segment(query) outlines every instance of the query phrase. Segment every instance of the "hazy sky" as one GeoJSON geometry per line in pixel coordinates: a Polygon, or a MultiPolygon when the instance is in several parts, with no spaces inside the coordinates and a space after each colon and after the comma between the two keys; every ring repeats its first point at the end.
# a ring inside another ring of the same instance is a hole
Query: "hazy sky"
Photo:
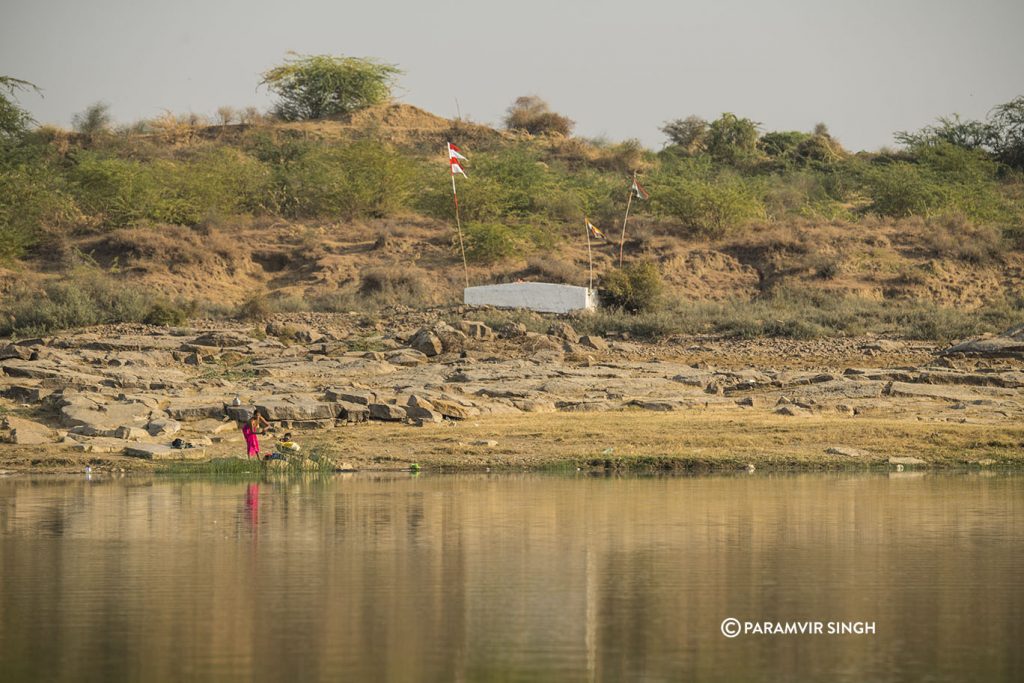
{"type": "Polygon", "coordinates": [[[44,98],[26,93],[19,98],[40,122],[68,125],[73,114],[99,99],[109,103],[119,123],[156,116],[164,110],[213,114],[220,105],[269,107],[272,98],[257,86],[261,72],[281,61],[288,51],[376,57],[403,67],[397,99],[445,116],[455,116],[457,97],[463,114],[478,122],[497,123],[515,96],[535,93],[577,122],[577,133],[617,140],[634,137],[657,149],[664,139],[658,128],[667,120],[695,114],[711,119],[727,110],[763,123],[763,130],[809,130],[820,120],[851,149],[874,149],[892,143],[893,131],[918,128],[952,112],[979,119],[992,107],[1024,93],[1024,0],[517,0],[281,1],[249,0],[0,0],[0,74],[27,79],[43,88],[44,98]]]}

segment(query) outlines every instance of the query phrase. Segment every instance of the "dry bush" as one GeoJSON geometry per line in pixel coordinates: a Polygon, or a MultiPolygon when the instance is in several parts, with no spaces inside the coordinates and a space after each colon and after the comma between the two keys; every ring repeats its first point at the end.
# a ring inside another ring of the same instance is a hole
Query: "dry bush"
{"type": "Polygon", "coordinates": [[[586,276],[586,271],[577,264],[571,261],[555,256],[534,256],[529,259],[527,267],[523,273],[524,277],[539,279],[546,282],[575,284],[582,281],[586,276]]]}
{"type": "Polygon", "coordinates": [[[431,275],[418,266],[394,265],[369,268],[361,271],[358,293],[362,297],[371,298],[381,304],[398,304],[410,306],[422,306],[436,299],[431,275]]]}
{"type": "Polygon", "coordinates": [[[88,250],[98,262],[108,267],[122,267],[145,271],[164,270],[175,272],[184,267],[208,267],[233,263],[239,259],[239,248],[237,242],[227,235],[208,228],[200,232],[178,225],[162,225],[149,228],[128,228],[115,230],[86,245],[88,250]]]}
{"type": "Polygon", "coordinates": [[[961,213],[952,213],[921,221],[920,230],[921,239],[925,246],[933,256],[951,258],[977,265],[983,265],[998,259],[1005,247],[1001,232],[993,226],[977,224],[961,213]]]}

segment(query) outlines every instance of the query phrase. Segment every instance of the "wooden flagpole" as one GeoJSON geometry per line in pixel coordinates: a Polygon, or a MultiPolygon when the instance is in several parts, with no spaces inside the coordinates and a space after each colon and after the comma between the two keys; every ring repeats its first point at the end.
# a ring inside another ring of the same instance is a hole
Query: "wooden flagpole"
{"type": "MultiPolygon", "coordinates": [[[[631,184],[627,203],[620,241],[619,267],[622,268],[623,256],[624,237],[625,235],[627,221],[632,199],[634,195],[631,184]]],[[[633,179],[635,185],[636,174],[634,170],[633,179]]]]}
{"type": "Polygon", "coordinates": [[[593,266],[592,259],[590,227],[588,216],[585,216],[585,230],[587,238],[589,269],[589,289],[593,289],[593,266]]]}
{"type": "Polygon", "coordinates": [[[452,165],[452,143],[450,142],[444,145],[444,152],[449,160],[449,171],[452,175],[452,198],[455,202],[455,222],[456,226],[459,230],[459,249],[462,253],[462,272],[466,279],[466,287],[469,287],[469,266],[466,262],[466,245],[462,239],[462,219],[459,215],[459,194],[455,187],[455,169],[452,165]]]}
{"type": "Polygon", "coordinates": [[[451,170],[451,177],[455,210],[460,247],[464,268],[465,286],[469,288],[468,268],[461,226],[460,214],[456,188],[454,171],[451,170]]]}

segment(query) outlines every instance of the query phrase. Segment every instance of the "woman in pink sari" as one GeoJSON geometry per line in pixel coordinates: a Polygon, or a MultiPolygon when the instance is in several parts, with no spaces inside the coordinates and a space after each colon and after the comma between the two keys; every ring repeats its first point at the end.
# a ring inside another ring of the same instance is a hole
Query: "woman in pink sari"
{"type": "Polygon", "coordinates": [[[257,410],[253,410],[251,417],[242,425],[242,432],[245,439],[247,450],[247,456],[251,458],[255,457],[259,460],[260,450],[258,435],[261,421],[265,425],[270,425],[257,410]]]}

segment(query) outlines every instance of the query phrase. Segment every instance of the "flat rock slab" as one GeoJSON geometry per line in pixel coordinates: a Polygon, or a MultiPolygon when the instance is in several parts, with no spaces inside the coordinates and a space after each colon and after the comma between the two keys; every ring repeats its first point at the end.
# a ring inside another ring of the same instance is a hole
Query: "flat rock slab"
{"type": "Polygon", "coordinates": [[[870,453],[860,449],[843,446],[834,446],[826,449],[825,454],[857,458],[863,458],[870,457],[870,453]]]}
{"type": "Polygon", "coordinates": [[[256,408],[268,421],[285,421],[324,420],[337,418],[339,411],[338,404],[306,400],[272,400],[257,403],[256,408]]]}
{"type": "Polygon", "coordinates": [[[903,457],[888,457],[888,463],[892,465],[913,466],[919,466],[928,465],[927,461],[914,457],[903,456],[903,457]]]}
{"type": "Polygon", "coordinates": [[[71,427],[80,426],[97,430],[112,429],[122,426],[142,426],[147,422],[150,410],[145,404],[134,402],[112,402],[100,404],[90,400],[81,400],[77,399],[61,408],[61,418],[64,425],[71,427]]]}
{"type": "Polygon", "coordinates": [[[926,398],[933,398],[956,402],[963,401],[969,401],[997,396],[1005,396],[1009,397],[1016,396],[1017,392],[1012,390],[986,387],[979,387],[974,390],[967,390],[959,386],[920,384],[914,384],[894,381],[889,391],[890,395],[895,396],[926,398]]]}
{"type": "Polygon", "coordinates": [[[134,444],[124,448],[124,455],[151,460],[196,460],[205,458],[205,448],[193,448],[177,449],[161,444],[134,444]]]}

